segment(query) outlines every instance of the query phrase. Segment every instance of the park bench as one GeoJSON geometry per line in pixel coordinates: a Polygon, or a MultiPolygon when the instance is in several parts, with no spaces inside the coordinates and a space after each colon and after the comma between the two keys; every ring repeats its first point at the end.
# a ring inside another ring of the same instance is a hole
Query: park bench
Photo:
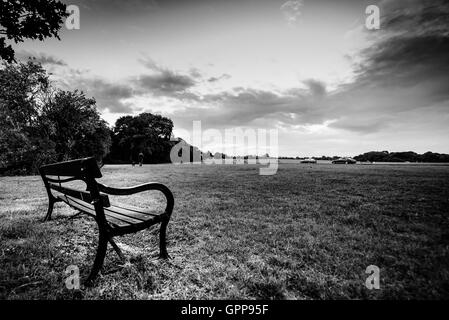
{"type": "Polygon", "coordinates": [[[98,226],[99,234],[98,246],[93,266],[86,284],[91,284],[102,267],[109,242],[120,258],[124,262],[125,257],[113,239],[113,237],[138,232],[156,224],[160,223],[160,258],[168,258],[166,246],[166,230],[174,205],[174,199],[170,190],[163,184],[152,182],[132,187],[120,188],[109,187],[96,181],[102,175],[95,159],[91,157],[46,165],[39,168],[49,199],[49,207],[44,221],[50,220],[54,204],[58,202],[64,202],[77,211],[88,215],[94,218],[98,226]],[[162,192],[166,199],[166,206],[165,211],[159,214],[143,209],[130,208],[127,206],[111,204],[108,195],[126,196],[150,190],[156,190],[162,192]],[[86,184],[87,189],[67,187],[65,183],[80,180],[86,184]]]}

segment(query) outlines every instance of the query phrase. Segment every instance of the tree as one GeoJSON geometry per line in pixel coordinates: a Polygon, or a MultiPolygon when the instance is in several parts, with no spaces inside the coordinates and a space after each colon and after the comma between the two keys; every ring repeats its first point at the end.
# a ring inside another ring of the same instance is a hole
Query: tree
{"type": "Polygon", "coordinates": [[[64,91],[57,91],[45,108],[40,117],[41,128],[47,133],[50,140],[54,142],[55,148],[56,161],[60,161],[84,157],[94,155],[99,162],[108,153],[111,142],[109,129],[106,122],[102,120],[95,106],[95,99],[91,98],[86,98],[83,92],[75,90],[74,92],[64,91]]]}
{"type": "Polygon", "coordinates": [[[2,126],[12,127],[16,128],[21,124],[26,124],[31,125],[36,120],[37,114],[42,104],[42,99],[49,86],[49,81],[48,76],[40,64],[36,63],[30,59],[27,63],[11,64],[4,64],[2,69],[0,69],[0,102],[2,107],[0,111],[3,116],[0,119],[7,122],[0,122],[2,126]]]}
{"type": "Polygon", "coordinates": [[[58,33],[63,22],[63,18],[67,17],[66,5],[56,0],[20,0],[8,1],[2,0],[0,8],[0,35],[5,35],[0,38],[0,58],[9,62],[15,61],[14,55],[14,51],[11,45],[6,42],[8,40],[17,43],[22,42],[26,39],[39,39],[40,41],[53,36],[59,39],[58,33]]]}
{"type": "Polygon", "coordinates": [[[40,65],[31,60],[26,63],[18,63],[4,64],[0,71],[0,173],[7,173],[11,174],[36,172],[40,164],[94,155],[99,161],[108,153],[111,142],[110,130],[105,121],[101,119],[95,105],[95,100],[86,98],[84,94],[75,90],[74,92],[56,90],[50,83],[46,72],[40,65]]]}
{"type": "Polygon", "coordinates": [[[125,116],[120,118],[116,121],[114,129],[112,150],[110,158],[111,161],[117,160],[124,161],[136,161],[139,153],[143,152],[145,161],[154,163],[163,162],[169,162],[169,158],[170,150],[172,145],[169,140],[172,134],[173,126],[173,121],[160,115],[156,115],[149,113],[143,113],[137,116],[125,116]]]}
{"type": "Polygon", "coordinates": [[[47,148],[51,148],[51,144],[42,135],[41,131],[38,131],[37,120],[42,109],[42,103],[49,89],[49,81],[45,70],[39,65],[30,60],[28,63],[12,64],[5,64],[0,71],[0,161],[1,167],[22,171],[29,171],[37,159],[36,154],[48,152],[47,148]]]}

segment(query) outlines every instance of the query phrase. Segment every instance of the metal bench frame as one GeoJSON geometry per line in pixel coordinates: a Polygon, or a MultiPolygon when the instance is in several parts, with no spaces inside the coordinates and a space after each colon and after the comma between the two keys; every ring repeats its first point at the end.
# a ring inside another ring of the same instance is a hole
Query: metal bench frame
{"type": "Polygon", "coordinates": [[[81,212],[93,216],[97,222],[99,233],[98,247],[94,263],[85,285],[92,285],[103,265],[104,259],[106,255],[108,242],[110,243],[122,261],[126,260],[120,249],[114,241],[112,237],[138,232],[158,223],[161,223],[160,230],[160,258],[166,259],[169,257],[166,246],[166,231],[174,206],[174,198],[172,193],[164,184],[153,182],[132,187],[120,188],[112,188],[97,182],[95,178],[101,178],[102,175],[95,159],[92,157],[46,165],[38,168],[44,183],[49,199],[49,206],[44,221],[49,221],[51,218],[53,207],[56,202],[64,202],[81,212]],[[134,224],[129,223],[125,226],[112,226],[106,217],[104,209],[110,206],[108,195],[118,195],[122,196],[134,194],[150,190],[156,190],[162,192],[166,199],[166,207],[164,213],[142,222],[134,224]],[[68,188],[61,185],[70,181],[80,180],[85,182],[87,186],[87,191],[68,188]],[[79,206],[73,206],[69,200],[69,196],[72,199],[78,199],[85,203],[92,205],[94,210],[94,216],[91,210],[84,210],[79,206]],[[63,197],[53,195],[51,190],[54,190],[64,195],[63,197]],[[57,179],[47,177],[49,176],[57,176],[57,179]]]}

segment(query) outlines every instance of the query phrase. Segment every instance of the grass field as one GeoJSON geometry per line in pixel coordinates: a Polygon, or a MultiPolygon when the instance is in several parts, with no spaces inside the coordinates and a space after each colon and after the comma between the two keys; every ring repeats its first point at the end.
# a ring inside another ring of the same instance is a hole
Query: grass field
{"type": "MultiPolygon", "coordinates": [[[[107,166],[102,169],[104,177],[101,181],[112,186],[129,186],[149,181],[159,181],[168,185],[175,195],[175,208],[168,230],[168,247],[171,259],[167,261],[157,259],[157,228],[117,239],[131,263],[122,267],[111,248],[108,253],[103,272],[95,287],[72,291],[66,288],[64,270],[70,265],[78,265],[83,280],[88,275],[96,250],[97,232],[95,223],[89,217],[81,216],[69,219],[75,212],[63,204],[56,205],[52,222],[41,223],[47,208],[47,197],[39,176],[0,178],[0,299],[215,299],[347,299],[418,299],[449,298],[449,166],[369,165],[301,165],[294,163],[283,163],[275,176],[260,176],[256,165],[197,165],[107,166]],[[368,290],[365,286],[365,270],[370,264],[380,267],[380,290],[368,290]]],[[[147,192],[124,200],[139,205],[154,203],[158,199],[147,192]]]]}

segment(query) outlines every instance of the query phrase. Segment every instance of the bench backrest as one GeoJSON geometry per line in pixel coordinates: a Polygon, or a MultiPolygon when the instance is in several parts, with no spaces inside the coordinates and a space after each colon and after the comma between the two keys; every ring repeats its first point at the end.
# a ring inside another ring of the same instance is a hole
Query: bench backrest
{"type": "Polygon", "coordinates": [[[86,176],[90,176],[93,178],[101,178],[102,175],[96,161],[94,157],[89,157],[91,158],[86,158],[68,161],[62,162],[41,166],[39,170],[43,174],[47,176],[59,176],[70,177],[83,180],[86,176]]]}
{"type": "Polygon", "coordinates": [[[50,190],[54,190],[68,196],[70,196],[95,205],[97,215],[104,216],[102,207],[108,207],[110,204],[108,196],[100,193],[95,179],[103,177],[94,157],[86,158],[62,162],[43,166],[39,168],[39,170],[50,198],[54,198],[50,190]],[[63,183],[79,180],[86,182],[87,190],[85,191],[64,186],[63,183]]]}

